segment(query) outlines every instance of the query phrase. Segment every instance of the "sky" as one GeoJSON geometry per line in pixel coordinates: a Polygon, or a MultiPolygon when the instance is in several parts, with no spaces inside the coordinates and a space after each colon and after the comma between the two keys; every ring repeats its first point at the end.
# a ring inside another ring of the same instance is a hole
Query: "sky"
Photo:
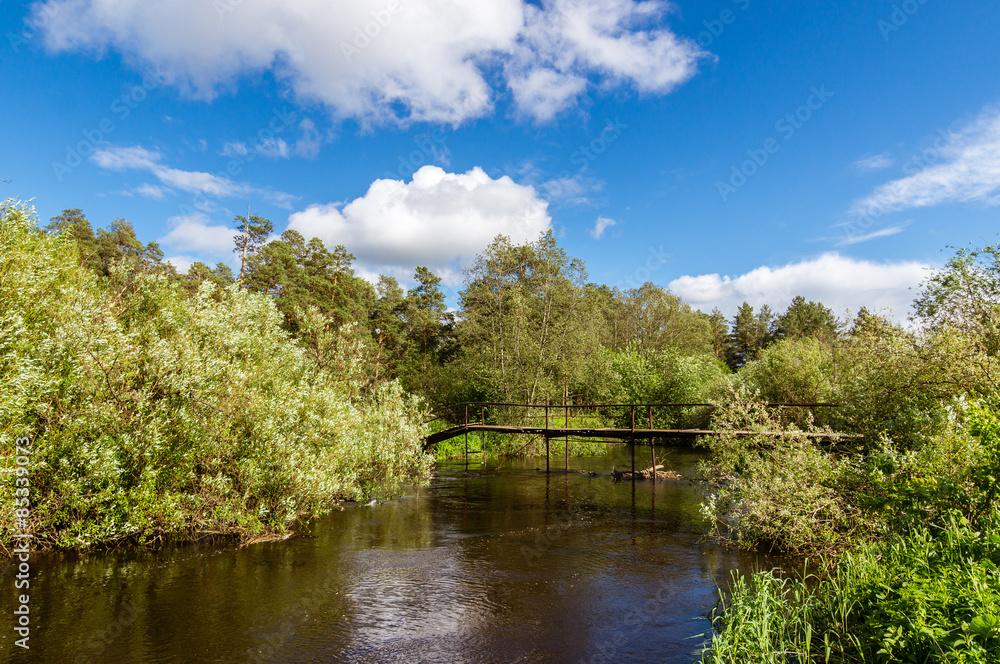
{"type": "Polygon", "coordinates": [[[415,266],[426,265],[443,277],[450,303],[456,304],[466,265],[499,233],[524,243],[551,229],[570,255],[585,260],[591,281],[630,289],[652,280],[706,313],[718,305],[730,317],[743,300],[782,311],[796,294],[821,301],[840,316],[864,306],[904,319],[922,281],[959,246],[992,244],[1000,227],[1000,3],[983,0],[877,0],[814,3],[786,0],[350,0],[49,0],[32,4],[0,0],[0,71],[6,92],[0,111],[0,196],[32,200],[42,224],[66,208],[81,208],[96,229],[122,216],[182,271],[195,261],[234,263],[233,218],[248,211],[271,219],[278,234],[290,228],[353,252],[357,274],[373,280],[385,273],[410,284],[415,266]]]}

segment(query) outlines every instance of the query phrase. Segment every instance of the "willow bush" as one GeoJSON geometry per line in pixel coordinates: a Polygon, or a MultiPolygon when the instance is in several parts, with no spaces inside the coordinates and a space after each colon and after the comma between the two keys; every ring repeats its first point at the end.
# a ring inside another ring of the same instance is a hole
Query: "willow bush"
{"type": "MultiPolygon", "coordinates": [[[[232,287],[220,291],[207,282],[192,296],[160,277],[143,274],[124,263],[114,266],[110,280],[101,280],[80,266],[77,250],[67,241],[37,231],[32,208],[7,202],[0,223],[0,441],[7,480],[0,483],[0,501],[13,501],[13,441],[19,435],[33,439],[31,528],[41,545],[82,548],[128,540],[144,542],[209,533],[237,534],[245,540],[283,534],[300,518],[324,513],[340,500],[391,494],[428,476],[431,460],[422,450],[423,407],[394,383],[371,386],[360,382],[361,351],[349,343],[334,343],[339,331],[318,329],[310,349],[294,341],[280,328],[281,316],[269,298],[232,287]],[[316,348],[333,349],[319,363],[316,348]]],[[[16,530],[11,510],[0,512],[0,540],[7,544],[16,530]]]]}
{"type": "Polygon", "coordinates": [[[832,553],[863,537],[870,524],[844,489],[843,476],[851,468],[849,459],[826,451],[817,445],[814,435],[819,430],[810,425],[803,430],[786,420],[781,411],[764,406],[758,393],[739,387],[716,411],[712,425],[720,435],[708,437],[704,443],[712,453],[710,459],[702,463],[702,473],[708,481],[710,492],[702,508],[715,534],[739,546],[747,548],[761,547],[794,554],[832,553]]]}

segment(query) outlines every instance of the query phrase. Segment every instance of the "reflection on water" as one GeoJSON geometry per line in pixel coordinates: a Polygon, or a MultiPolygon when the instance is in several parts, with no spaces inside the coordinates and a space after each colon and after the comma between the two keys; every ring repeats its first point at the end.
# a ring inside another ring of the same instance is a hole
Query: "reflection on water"
{"type": "MultiPolygon", "coordinates": [[[[724,550],[702,539],[699,486],[696,482],[614,483],[606,476],[538,472],[536,459],[495,471],[455,464],[441,464],[432,486],[406,498],[373,507],[352,505],[312,525],[304,537],[241,549],[219,546],[186,546],[156,553],[117,553],[80,557],[34,558],[31,594],[32,627],[30,653],[15,647],[10,610],[0,616],[0,660],[62,663],[164,664],[168,663],[471,662],[691,662],[697,659],[718,585],[726,584],[731,568],[771,564],[724,550]]],[[[603,472],[628,465],[627,452],[623,448],[599,458],[573,460],[572,467],[603,472]]],[[[679,449],[665,458],[668,466],[690,477],[698,455],[679,449]]],[[[14,603],[10,569],[5,573],[5,608],[14,603]]]]}

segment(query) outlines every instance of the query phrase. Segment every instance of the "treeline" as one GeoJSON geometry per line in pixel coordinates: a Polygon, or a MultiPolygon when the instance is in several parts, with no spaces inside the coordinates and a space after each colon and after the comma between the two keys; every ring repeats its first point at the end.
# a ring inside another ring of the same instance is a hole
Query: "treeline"
{"type": "Polygon", "coordinates": [[[46,233],[37,229],[32,209],[9,200],[0,207],[0,436],[4,468],[14,468],[13,440],[23,437],[32,440],[26,475],[0,483],[0,502],[24,507],[0,512],[0,545],[9,550],[15,536],[30,532],[37,547],[79,548],[232,534],[245,541],[283,536],[298,522],[331,509],[340,500],[388,496],[428,477],[432,460],[423,450],[426,410],[395,381],[368,382],[364,349],[313,308],[297,312],[296,324],[307,344],[293,337],[272,298],[237,286],[224,268],[180,276],[164,265],[156,245],[140,245],[129,225],[120,220],[94,234],[82,215],[71,211],[53,220],[46,233]]]}
{"type": "Polygon", "coordinates": [[[120,219],[95,232],[81,210],[66,210],[47,224],[46,232],[72,239],[79,248],[82,265],[106,279],[115,264],[129,272],[162,275],[193,293],[205,282],[224,287],[232,284],[271,297],[282,316],[282,327],[305,343],[315,345],[315,330],[302,323],[307,311],[317,311],[327,330],[339,330],[365,350],[364,377],[370,384],[399,379],[408,390],[427,398],[435,405],[476,400],[539,403],[630,400],[657,401],[696,401],[706,398],[705,390],[724,375],[738,370],[779,340],[809,338],[831,344],[838,336],[838,324],[830,309],[797,296],[784,313],[775,316],[765,304],[758,312],[745,302],[730,322],[717,309],[710,314],[699,313],[664,288],[648,283],[628,291],[589,282],[584,263],[567,255],[550,232],[531,243],[516,246],[503,236],[496,238],[468,267],[458,311],[448,311],[438,276],[424,266],[416,267],[413,287],[405,291],[394,277],[381,276],[375,286],[353,274],[354,257],[343,245],[329,249],[318,238],[307,239],[292,229],[272,239],[272,222],[255,214],[234,219],[234,251],[241,267],[235,272],[222,262],[213,267],[195,262],[185,274],[177,273],[154,242],[142,246],[129,223],[120,219]]]}

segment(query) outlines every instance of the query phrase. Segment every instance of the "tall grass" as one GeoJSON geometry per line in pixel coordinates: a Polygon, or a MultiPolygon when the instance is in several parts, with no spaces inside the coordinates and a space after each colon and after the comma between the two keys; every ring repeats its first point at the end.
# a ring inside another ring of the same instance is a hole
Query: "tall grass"
{"type": "Polygon", "coordinates": [[[757,662],[796,663],[912,662],[917,663],[996,663],[1000,656],[1000,516],[992,514],[977,531],[962,517],[953,515],[944,530],[917,529],[886,542],[865,545],[845,554],[824,577],[783,578],[773,573],[761,572],[748,577],[735,577],[729,591],[720,602],[713,616],[714,637],[701,662],[708,664],[757,662]]]}

